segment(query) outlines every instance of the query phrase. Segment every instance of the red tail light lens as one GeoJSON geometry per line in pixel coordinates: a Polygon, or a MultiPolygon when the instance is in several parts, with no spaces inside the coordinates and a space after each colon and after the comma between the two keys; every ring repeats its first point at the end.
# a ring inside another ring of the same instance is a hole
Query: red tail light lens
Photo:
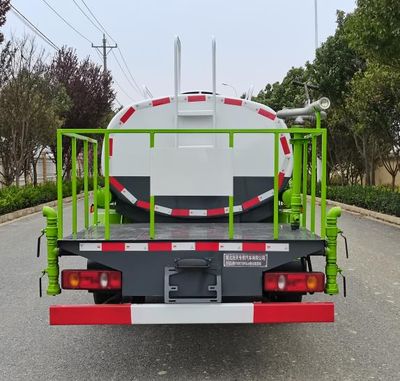
{"type": "Polygon", "coordinates": [[[62,281],[62,288],[65,289],[90,290],[116,290],[121,289],[121,274],[119,271],[85,270],[63,270],[61,275],[62,281]]]}
{"type": "Polygon", "coordinates": [[[264,291],[283,292],[321,292],[324,290],[325,278],[324,273],[320,272],[309,272],[307,273],[264,273],[264,291]]]}

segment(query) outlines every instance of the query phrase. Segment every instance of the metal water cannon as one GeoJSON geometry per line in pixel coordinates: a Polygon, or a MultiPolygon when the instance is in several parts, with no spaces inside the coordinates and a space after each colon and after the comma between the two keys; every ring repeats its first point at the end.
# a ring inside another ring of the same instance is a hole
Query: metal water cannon
{"type": "Polygon", "coordinates": [[[323,97],[318,100],[311,103],[302,108],[282,109],[277,112],[277,117],[283,119],[301,117],[306,117],[314,114],[317,112],[323,112],[330,108],[331,103],[328,97],[323,97]]]}

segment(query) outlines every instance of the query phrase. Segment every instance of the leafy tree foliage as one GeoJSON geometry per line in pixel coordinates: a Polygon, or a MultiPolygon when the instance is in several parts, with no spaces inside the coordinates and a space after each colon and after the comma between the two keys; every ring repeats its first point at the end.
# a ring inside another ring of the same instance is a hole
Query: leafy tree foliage
{"type": "MultiPolygon", "coordinates": [[[[0,0],[0,27],[5,24],[6,20],[6,14],[10,9],[10,0],[0,0]]],[[[0,34],[0,42],[1,44],[4,40],[4,36],[1,32],[0,34]]]]}
{"type": "MultiPolygon", "coordinates": [[[[17,41],[11,45],[17,47],[13,50],[8,50],[9,56],[5,58],[9,65],[9,76],[1,88],[0,97],[0,154],[3,170],[3,181],[7,186],[15,181],[18,187],[20,176],[32,166],[35,173],[38,154],[47,144],[55,138],[55,130],[63,124],[62,115],[70,106],[69,99],[62,85],[51,80],[46,66],[43,62],[43,51],[38,51],[34,39],[25,38],[21,41],[17,41]]],[[[1,52],[6,55],[7,51],[1,52]]]]}
{"type": "MultiPolygon", "coordinates": [[[[61,83],[65,88],[68,95],[72,102],[72,107],[66,112],[64,122],[61,128],[105,128],[107,119],[112,111],[112,103],[115,99],[115,95],[112,89],[112,79],[110,73],[104,73],[101,67],[93,63],[87,58],[81,61],[78,58],[75,50],[63,47],[55,56],[50,67],[50,76],[57,82],[61,83]]],[[[64,167],[66,176],[69,177],[71,166],[71,146],[69,140],[64,140],[63,145],[64,167]]],[[[54,143],[51,147],[55,155],[56,149],[54,143]]],[[[82,146],[78,146],[78,151],[81,147],[82,146]]]]}
{"type": "MultiPolygon", "coordinates": [[[[367,185],[374,184],[374,179],[375,167],[379,158],[387,163],[394,154],[394,148],[398,143],[400,132],[399,124],[400,110],[400,73],[391,69],[386,66],[371,64],[364,73],[355,75],[352,81],[351,90],[347,99],[348,114],[352,116],[353,122],[349,126],[354,135],[356,146],[364,162],[366,181],[367,185]]],[[[393,182],[398,170],[394,167],[392,171],[394,175],[393,182]]]]}
{"type": "Polygon", "coordinates": [[[365,57],[385,65],[400,67],[400,5],[398,0],[358,0],[356,10],[349,20],[346,27],[350,46],[355,49],[365,57]]]}

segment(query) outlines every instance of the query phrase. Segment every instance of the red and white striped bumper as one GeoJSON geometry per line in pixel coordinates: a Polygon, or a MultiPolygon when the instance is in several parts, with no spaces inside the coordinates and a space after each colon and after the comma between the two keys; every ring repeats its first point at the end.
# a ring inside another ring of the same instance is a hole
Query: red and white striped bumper
{"type": "Polygon", "coordinates": [[[130,304],[108,305],[60,305],[50,306],[50,325],[103,325],[107,324],[118,325],[145,324],[191,324],[248,323],[252,324],[265,323],[299,323],[334,322],[334,304],[330,302],[304,302],[300,303],[241,303],[201,304],[130,304]]]}

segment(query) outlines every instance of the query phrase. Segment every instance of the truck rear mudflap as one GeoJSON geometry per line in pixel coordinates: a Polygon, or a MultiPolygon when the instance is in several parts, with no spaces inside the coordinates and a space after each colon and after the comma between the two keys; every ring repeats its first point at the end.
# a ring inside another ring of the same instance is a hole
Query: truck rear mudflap
{"type": "Polygon", "coordinates": [[[58,305],[50,306],[50,325],[121,325],[144,324],[238,324],[289,323],[299,323],[334,322],[334,302],[312,302],[290,303],[282,302],[280,303],[213,303],[191,304],[138,304],[98,305],[58,305]]]}

